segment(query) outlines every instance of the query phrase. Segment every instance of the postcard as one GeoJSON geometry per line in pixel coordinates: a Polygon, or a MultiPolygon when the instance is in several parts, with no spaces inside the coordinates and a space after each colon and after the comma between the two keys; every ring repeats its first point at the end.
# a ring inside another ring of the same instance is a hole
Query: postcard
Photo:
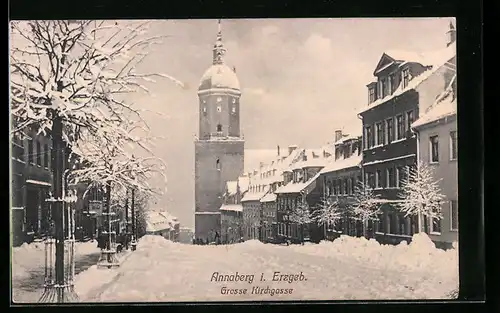
{"type": "Polygon", "coordinates": [[[49,20],[12,21],[10,27],[10,72],[12,299],[13,303],[205,302],[248,301],[452,299],[458,296],[458,236],[456,23],[451,18],[428,18],[104,20],[49,20]]]}

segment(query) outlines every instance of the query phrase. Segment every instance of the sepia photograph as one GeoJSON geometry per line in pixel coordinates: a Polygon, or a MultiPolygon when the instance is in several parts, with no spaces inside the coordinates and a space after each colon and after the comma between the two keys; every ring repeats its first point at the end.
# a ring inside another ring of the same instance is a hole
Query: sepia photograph
{"type": "Polygon", "coordinates": [[[394,300],[457,299],[459,290],[459,244],[456,21],[453,17],[432,18],[338,18],[114,20],[11,20],[9,34],[11,302],[16,304],[59,303],[196,302],[394,300]]]}

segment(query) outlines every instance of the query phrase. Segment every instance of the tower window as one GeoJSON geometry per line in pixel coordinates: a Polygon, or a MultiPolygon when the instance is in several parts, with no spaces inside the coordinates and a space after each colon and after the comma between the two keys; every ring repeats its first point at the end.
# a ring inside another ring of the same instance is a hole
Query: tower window
{"type": "Polygon", "coordinates": [[[205,116],[207,112],[207,110],[206,106],[203,106],[203,112],[205,116]]]}
{"type": "Polygon", "coordinates": [[[221,112],[222,110],[221,106],[219,106],[221,105],[217,106],[217,112],[221,112]]]}
{"type": "Polygon", "coordinates": [[[220,160],[221,159],[217,158],[216,163],[216,169],[219,170],[220,170],[220,160]]]}
{"type": "Polygon", "coordinates": [[[236,113],[236,107],[234,104],[232,107],[232,113],[236,113]]]}
{"type": "Polygon", "coordinates": [[[219,124],[217,126],[217,132],[222,132],[222,126],[223,125],[219,124]]]}

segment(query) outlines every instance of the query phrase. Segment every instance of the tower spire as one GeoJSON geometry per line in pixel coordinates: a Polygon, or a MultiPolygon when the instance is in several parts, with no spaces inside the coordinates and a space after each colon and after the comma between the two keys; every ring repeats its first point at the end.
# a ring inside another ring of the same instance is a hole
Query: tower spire
{"type": "Polygon", "coordinates": [[[213,50],[213,64],[222,64],[223,62],[223,57],[226,51],[226,50],[223,45],[222,40],[221,19],[218,19],[218,30],[216,42],[215,42],[213,50]]]}

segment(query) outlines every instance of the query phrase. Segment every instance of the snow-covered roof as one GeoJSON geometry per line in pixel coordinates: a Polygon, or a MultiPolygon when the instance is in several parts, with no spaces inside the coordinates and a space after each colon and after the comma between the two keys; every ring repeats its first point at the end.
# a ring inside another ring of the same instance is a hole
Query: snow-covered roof
{"type": "Polygon", "coordinates": [[[323,153],[323,149],[304,149],[301,154],[288,168],[288,170],[295,170],[310,167],[324,167],[328,162],[333,155],[333,153],[330,153],[330,156],[326,157],[323,153]],[[304,155],[306,156],[306,160],[302,160],[304,155]]]}
{"type": "Polygon", "coordinates": [[[277,158],[277,149],[245,149],[244,166],[244,173],[252,172],[255,170],[259,171],[261,162],[266,164],[277,158]]]}
{"type": "Polygon", "coordinates": [[[263,190],[255,192],[247,192],[241,200],[241,202],[252,201],[258,201],[263,197],[264,197],[269,190],[269,186],[265,184],[263,190]]]}
{"type": "Polygon", "coordinates": [[[336,160],[333,160],[323,168],[320,172],[321,174],[326,173],[328,173],[348,168],[360,166],[360,165],[362,161],[362,155],[358,155],[356,152],[355,154],[351,156],[348,158],[336,160]]]}
{"type": "Polygon", "coordinates": [[[236,181],[228,181],[227,183],[226,181],[226,186],[228,196],[229,195],[235,195],[237,192],[238,182],[236,181]]]}
{"type": "Polygon", "coordinates": [[[309,186],[320,176],[320,172],[317,173],[317,174],[305,182],[303,182],[295,183],[291,182],[283,186],[282,186],[275,191],[276,194],[295,193],[299,193],[309,186]]]}
{"type": "Polygon", "coordinates": [[[457,105],[456,100],[451,89],[445,91],[443,97],[439,97],[435,104],[432,105],[429,110],[422,115],[411,125],[414,129],[422,126],[447,117],[451,116],[456,115],[457,111],[457,105]]]}
{"type": "Polygon", "coordinates": [[[202,76],[198,89],[199,91],[213,89],[215,88],[220,89],[230,89],[240,91],[240,84],[237,76],[233,69],[232,69],[225,64],[214,64],[208,68],[202,76]]]}
{"type": "Polygon", "coordinates": [[[160,212],[153,211],[146,213],[146,231],[149,232],[153,232],[172,229],[168,219],[161,215],[160,212]]]}
{"type": "Polygon", "coordinates": [[[339,145],[344,143],[350,140],[355,140],[361,137],[363,135],[354,133],[355,134],[345,134],[338,140],[333,144],[335,145],[339,145]]]}
{"type": "Polygon", "coordinates": [[[237,183],[240,189],[241,194],[242,193],[247,191],[249,186],[250,181],[248,176],[240,176],[238,179],[237,183]]]}
{"type": "Polygon", "coordinates": [[[277,196],[275,195],[277,194],[271,193],[267,193],[264,197],[260,199],[260,202],[272,202],[276,201],[277,196]]]}
{"type": "Polygon", "coordinates": [[[220,208],[219,210],[224,211],[242,212],[243,208],[242,205],[236,204],[223,204],[220,208]]]}
{"type": "Polygon", "coordinates": [[[412,78],[406,87],[403,87],[403,84],[400,84],[398,88],[391,94],[387,95],[383,98],[378,99],[367,106],[357,113],[361,114],[370,110],[377,106],[405,93],[408,91],[416,89],[419,85],[425,81],[456,55],[456,44],[454,43],[446,48],[435,52],[426,53],[425,56],[426,61],[421,65],[431,66],[433,67],[425,71],[419,75],[412,78]]]}

